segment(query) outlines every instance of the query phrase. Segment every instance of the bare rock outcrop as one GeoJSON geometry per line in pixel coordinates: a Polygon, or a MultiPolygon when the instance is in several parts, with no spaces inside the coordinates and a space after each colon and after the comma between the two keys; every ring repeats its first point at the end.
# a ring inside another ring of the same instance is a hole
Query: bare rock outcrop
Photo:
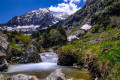
{"type": "Polygon", "coordinates": [[[7,36],[0,31],[0,71],[5,71],[3,70],[7,69],[8,65],[7,61],[5,59],[8,47],[8,43],[9,44],[7,40],[7,36]]]}

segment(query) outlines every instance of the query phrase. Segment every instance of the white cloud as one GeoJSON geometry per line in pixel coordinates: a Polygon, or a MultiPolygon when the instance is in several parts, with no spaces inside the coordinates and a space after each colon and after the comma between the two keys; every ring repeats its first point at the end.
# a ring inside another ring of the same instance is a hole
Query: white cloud
{"type": "Polygon", "coordinates": [[[85,2],[88,0],[83,0],[85,2]]]}
{"type": "Polygon", "coordinates": [[[64,2],[68,2],[68,0],[64,0],[64,2]]]}
{"type": "Polygon", "coordinates": [[[82,0],[70,0],[70,2],[80,2],[82,0]]]}
{"type": "Polygon", "coordinates": [[[53,6],[49,7],[50,10],[54,12],[65,12],[69,14],[73,14],[74,13],[79,9],[81,8],[77,6],[79,5],[75,4],[79,2],[82,0],[64,0],[64,3],[57,4],[59,5],[57,6],[53,6]]]}
{"type": "Polygon", "coordinates": [[[80,2],[82,0],[64,0],[64,2],[80,2]]]}

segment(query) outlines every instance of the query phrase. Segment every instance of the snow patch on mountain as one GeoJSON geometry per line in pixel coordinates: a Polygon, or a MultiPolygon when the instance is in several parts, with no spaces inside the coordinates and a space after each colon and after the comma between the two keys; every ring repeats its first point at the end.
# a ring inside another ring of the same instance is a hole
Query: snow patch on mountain
{"type": "Polygon", "coordinates": [[[91,26],[87,24],[84,25],[80,28],[86,30],[92,29],[91,28],[91,26]]]}
{"type": "Polygon", "coordinates": [[[38,28],[40,26],[36,25],[29,25],[25,26],[17,26],[16,28],[20,29],[23,28],[38,28]]]}
{"type": "Polygon", "coordinates": [[[60,19],[61,20],[65,20],[69,15],[69,14],[61,12],[53,12],[53,16],[56,18],[60,19]]]}
{"type": "Polygon", "coordinates": [[[80,39],[75,35],[70,35],[67,39],[69,40],[67,41],[72,41],[74,39],[80,39]]]}
{"type": "Polygon", "coordinates": [[[23,26],[11,27],[9,27],[5,28],[9,31],[16,31],[14,30],[19,31],[24,31],[22,32],[31,31],[35,31],[37,27],[38,28],[40,26],[36,25],[26,25],[28,26],[23,26]]]}

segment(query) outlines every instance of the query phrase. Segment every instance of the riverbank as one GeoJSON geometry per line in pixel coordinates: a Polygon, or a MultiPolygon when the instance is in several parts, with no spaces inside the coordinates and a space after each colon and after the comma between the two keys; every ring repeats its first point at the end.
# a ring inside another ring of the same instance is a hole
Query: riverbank
{"type": "MultiPolygon", "coordinates": [[[[90,74],[87,70],[83,69],[79,70],[81,69],[66,68],[63,68],[62,71],[65,75],[66,77],[66,79],[79,80],[90,80],[90,74]]],[[[42,80],[48,77],[51,73],[55,71],[56,70],[52,71],[42,71],[34,72],[36,71],[28,72],[23,72],[9,73],[1,73],[4,75],[4,79],[6,79],[12,76],[19,74],[30,75],[35,76],[40,80],[42,80]]]]}
{"type": "Polygon", "coordinates": [[[44,79],[57,69],[62,69],[62,71],[66,76],[67,79],[71,79],[80,80],[78,79],[90,80],[90,74],[87,70],[83,69],[76,69],[66,66],[61,66],[57,65],[57,61],[58,57],[56,53],[52,52],[44,52],[46,53],[42,53],[40,54],[42,61],[43,62],[38,63],[22,64],[18,64],[10,65],[8,69],[8,72],[2,73],[2,74],[6,76],[3,78],[8,78],[15,75],[20,74],[31,75],[35,76],[40,80],[44,79]]]}

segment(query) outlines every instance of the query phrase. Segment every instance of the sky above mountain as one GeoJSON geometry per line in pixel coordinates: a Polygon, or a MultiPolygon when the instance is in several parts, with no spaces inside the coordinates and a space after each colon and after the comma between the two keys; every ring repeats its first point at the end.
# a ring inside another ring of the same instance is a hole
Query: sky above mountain
{"type": "Polygon", "coordinates": [[[5,23],[7,22],[15,16],[19,16],[28,12],[29,11],[36,10],[40,8],[49,8],[51,11],[56,12],[65,12],[69,14],[72,14],[82,7],[83,7],[86,1],[87,0],[0,0],[0,24],[5,23]]]}

